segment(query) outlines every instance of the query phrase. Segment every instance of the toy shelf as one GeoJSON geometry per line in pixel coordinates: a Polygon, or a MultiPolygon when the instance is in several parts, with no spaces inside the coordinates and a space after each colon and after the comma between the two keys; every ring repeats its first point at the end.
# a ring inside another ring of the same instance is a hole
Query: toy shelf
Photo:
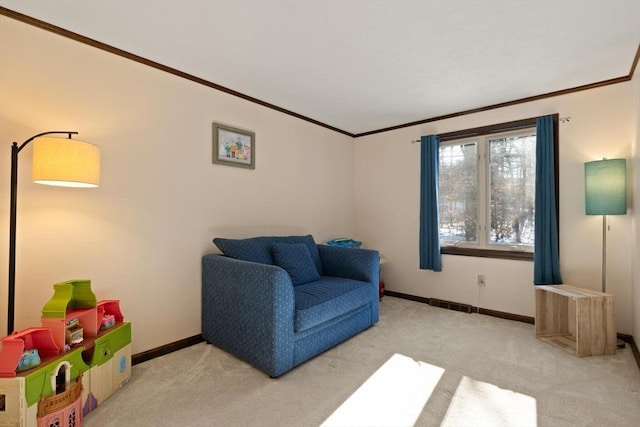
{"type": "Polygon", "coordinates": [[[47,328],[36,327],[24,330],[20,332],[16,332],[2,339],[2,349],[0,352],[0,377],[15,377],[17,368],[21,358],[25,350],[34,349],[38,350],[39,355],[42,359],[57,356],[61,351],[54,341],[52,335],[51,330],[47,328]]]}
{"type": "Polygon", "coordinates": [[[1,340],[0,353],[0,426],[18,426],[81,425],[83,417],[99,405],[125,383],[131,377],[131,322],[125,322],[119,306],[119,300],[105,300],[98,302],[93,294],[90,280],[73,280],[54,285],[54,295],[42,308],[42,327],[36,327],[13,333],[1,340]]]}

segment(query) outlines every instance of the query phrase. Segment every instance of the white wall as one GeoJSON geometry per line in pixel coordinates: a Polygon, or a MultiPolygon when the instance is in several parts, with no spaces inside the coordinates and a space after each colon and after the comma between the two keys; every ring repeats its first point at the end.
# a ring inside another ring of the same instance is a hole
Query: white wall
{"type": "MultiPolygon", "coordinates": [[[[571,117],[570,123],[560,123],[560,253],[561,271],[565,283],[597,290],[601,289],[601,251],[602,217],[584,215],[584,162],[604,158],[631,157],[632,142],[636,137],[637,111],[629,82],[605,87],[387,132],[356,139],[355,144],[355,180],[357,235],[371,247],[377,247],[388,260],[381,271],[388,290],[414,295],[443,299],[526,316],[534,316],[533,262],[444,255],[442,272],[423,271],[418,268],[420,146],[409,142],[423,135],[453,131],[555,113],[563,117],[571,117]],[[479,289],[476,284],[477,274],[486,274],[487,287],[479,289]]],[[[617,296],[617,332],[631,333],[631,251],[633,239],[630,233],[632,215],[610,217],[611,231],[608,236],[607,289],[617,296]]]]}
{"type": "MultiPolygon", "coordinates": [[[[83,190],[36,185],[30,181],[32,145],[20,152],[18,212],[16,330],[40,325],[40,308],[51,297],[54,283],[77,278],[91,279],[97,299],[120,299],[125,318],[133,322],[133,353],[137,353],[200,333],[201,255],[216,251],[210,239],[216,236],[239,237],[259,234],[312,233],[318,241],[354,233],[352,138],[283,114],[0,16],[0,242],[0,302],[2,309],[0,336],[6,333],[6,287],[8,248],[8,214],[10,145],[47,130],[77,130],[80,138],[100,146],[102,154],[102,181],[99,189],[83,190]],[[248,170],[211,164],[213,120],[256,132],[256,170],[248,170]]],[[[213,46],[202,54],[216,54],[213,46]]]]}

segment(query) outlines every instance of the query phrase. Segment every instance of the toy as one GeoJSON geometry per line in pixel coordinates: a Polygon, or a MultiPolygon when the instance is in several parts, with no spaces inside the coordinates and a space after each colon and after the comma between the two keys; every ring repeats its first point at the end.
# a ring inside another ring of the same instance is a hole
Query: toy
{"type": "Polygon", "coordinates": [[[100,328],[101,330],[105,330],[115,326],[116,320],[115,321],[115,316],[111,314],[105,314],[102,319],[100,328]]]}
{"type": "Polygon", "coordinates": [[[67,321],[66,325],[65,340],[65,344],[71,346],[79,344],[83,341],[83,329],[79,323],[79,319],[74,317],[67,321]]]}
{"type": "Polygon", "coordinates": [[[18,363],[17,372],[25,371],[26,370],[31,369],[40,365],[41,364],[41,360],[37,349],[30,349],[24,351],[18,363]]]}

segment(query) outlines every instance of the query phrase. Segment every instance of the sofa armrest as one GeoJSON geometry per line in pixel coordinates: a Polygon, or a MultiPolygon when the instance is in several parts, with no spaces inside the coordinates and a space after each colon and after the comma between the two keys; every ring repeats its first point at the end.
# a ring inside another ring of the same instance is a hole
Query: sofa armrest
{"type": "Polygon", "coordinates": [[[379,281],[379,254],[377,250],[348,248],[336,246],[318,245],[317,244],[323,268],[323,274],[327,276],[341,277],[371,283],[375,288],[377,293],[379,281]]]}
{"type": "Polygon", "coordinates": [[[202,259],[202,332],[204,339],[234,354],[275,377],[290,369],[293,363],[294,307],[294,292],[290,277],[284,270],[276,266],[238,260],[220,255],[205,255],[202,259]]]}

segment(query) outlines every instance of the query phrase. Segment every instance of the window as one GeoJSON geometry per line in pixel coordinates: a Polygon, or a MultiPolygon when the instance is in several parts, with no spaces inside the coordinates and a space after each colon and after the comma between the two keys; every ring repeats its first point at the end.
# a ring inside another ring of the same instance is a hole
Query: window
{"type": "Polygon", "coordinates": [[[485,133],[464,137],[451,137],[441,141],[439,151],[439,229],[442,253],[524,259],[531,259],[534,245],[534,223],[536,148],[536,131],[534,122],[532,127],[500,132],[499,128],[485,129],[485,133]]]}

